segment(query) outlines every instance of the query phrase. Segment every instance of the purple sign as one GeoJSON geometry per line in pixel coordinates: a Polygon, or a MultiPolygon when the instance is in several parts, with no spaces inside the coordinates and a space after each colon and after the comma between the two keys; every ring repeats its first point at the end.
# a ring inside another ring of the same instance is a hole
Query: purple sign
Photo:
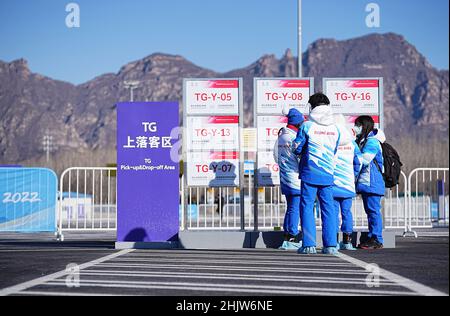
{"type": "Polygon", "coordinates": [[[179,219],[179,182],[178,143],[179,111],[178,102],[135,102],[117,104],[117,229],[117,242],[157,242],[178,241],[179,219]]]}

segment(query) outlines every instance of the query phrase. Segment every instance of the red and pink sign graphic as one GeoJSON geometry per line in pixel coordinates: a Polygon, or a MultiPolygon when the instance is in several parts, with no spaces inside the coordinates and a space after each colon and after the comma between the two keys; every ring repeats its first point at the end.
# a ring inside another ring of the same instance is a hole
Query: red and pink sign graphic
{"type": "Polygon", "coordinates": [[[240,186],[240,127],[242,123],[240,119],[242,79],[198,79],[192,78],[184,80],[184,110],[185,115],[184,124],[186,128],[184,132],[184,151],[186,155],[186,180],[188,186],[204,186],[208,187],[229,186],[240,186]]]}
{"type": "Polygon", "coordinates": [[[186,114],[217,115],[238,115],[239,111],[239,80],[223,80],[219,79],[215,80],[206,80],[195,79],[191,80],[186,80],[185,83],[184,100],[185,104],[186,114]]]}
{"type": "Polygon", "coordinates": [[[380,79],[358,79],[336,78],[330,79],[325,77],[323,86],[324,92],[330,100],[333,112],[348,115],[381,115],[380,111],[382,110],[380,96],[380,79]]]}
{"type": "Polygon", "coordinates": [[[281,115],[288,112],[292,108],[296,108],[303,113],[307,113],[307,105],[312,85],[309,79],[255,79],[256,91],[256,100],[255,104],[256,108],[256,113],[264,115],[268,114],[281,115]]]}
{"type": "Polygon", "coordinates": [[[193,151],[232,150],[239,151],[239,116],[189,116],[186,123],[187,131],[186,136],[187,140],[186,145],[189,150],[193,151]]]}
{"type": "Polygon", "coordinates": [[[276,140],[278,139],[278,135],[279,131],[282,127],[286,127],[288,120],[286,116],[257,116],[257,141],[258,151],[265,150],[272,151],[275,145],[276,140]]]}
{"type": "Polygon", "coordinates": [[[346,83],[347,87],[352,88],[375,88],[379,87],[379,81],[377,80],[347,80],[346,83]]]}
{"type": "Polygon", "coordinates": [[[232,187],[239,186],[239,152],[229,151],[231,152],[190,152],[187,156],[187,172],[189,176],[187,179],[187,185],[190,186],[226,187],[232,187]]]}
{"type": "Polygon", "coordinates": [[[255,115],[254,119],[257,130],[257,179],[256,183],[259,187],[279,185],[279,168],[274,159],[273,153],[276,142],[278,138],[279,130],[287,125],[287,114],[291,108],[295,108],[305,115],[309,112],[308,100],[310,96],[313,92],[314,86],[313,78],[257,78],[254,80],[255,90],[255,115]]]}

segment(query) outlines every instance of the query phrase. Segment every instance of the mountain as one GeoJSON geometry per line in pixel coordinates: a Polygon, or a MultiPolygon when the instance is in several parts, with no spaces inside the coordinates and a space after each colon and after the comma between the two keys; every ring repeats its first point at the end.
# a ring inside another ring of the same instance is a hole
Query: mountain
{"type": "MultiPolygon", "coordinates": [[[[138,80],[142,83],[135,91],[135,100],[149,101],[182,100],[182,77],[244,77],[244,92],[245,126],[252,126],[253,77],[297,77],[297,60],[288,49],[281,59],[273,55],[265,55],[247,67],[224,73],[219,73],[197,66],[180,56],[157,53],[123,66],[118,73],[105,74],[77,86],[45,77],[31,72],[25,60],[21,59],[8,63],[0,61],[0,163],[34,162],[43,157],[42,142],[44,134],[52,134],[58,153],[69,153],[71,157],[98,150],[115,150],[116,125],[115,103],[129,100],[129,91],[123,86],[125,80],[138,80]]],[[[302,57],[304,76],[315,77],[316,91],[321,90],[322,77],[384,77],[384,97],[385,129],[389,138],[408,137],[413,140],[421,138],[446,139],[448,145],[449,99],[449,70],[438,70],[432,67],[418,51],[400,35],[388,33],[370,35],[343,41],[320,39],[310,45],[302,57]]]]}
{"type": "Polygon", "coordinates": [[[439,71],[432,67],[420,53],[400,35],[390,33],[383,35],[372,35],[346,41],[320,40],[311,45],[303,58],[304,71],[308,76],[321,77],[360,76],[364,77],[375,76],[384,78],[384,112],[386,123],[385,128],[389,136],[394,136],[416,129],[435,135],[442,136],[448,134],[449,102],[449,96],[448,71],[439,71]]]}

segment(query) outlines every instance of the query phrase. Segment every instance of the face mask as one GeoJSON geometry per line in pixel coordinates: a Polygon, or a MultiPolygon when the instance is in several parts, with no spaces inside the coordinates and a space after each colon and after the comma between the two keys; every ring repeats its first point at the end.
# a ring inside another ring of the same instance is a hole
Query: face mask
{"type": "Polygon", "coordinates": [[[354,126],[353,129],[355,133],[356,137],[357,136],[361,135],[362,131],[362,127],[360,126],[354,126]]]}

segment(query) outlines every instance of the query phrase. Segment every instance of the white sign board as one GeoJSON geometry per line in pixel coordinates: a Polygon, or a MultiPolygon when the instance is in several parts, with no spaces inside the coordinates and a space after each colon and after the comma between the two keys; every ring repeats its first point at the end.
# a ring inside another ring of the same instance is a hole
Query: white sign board
{"type": "Polygon", "coordinates": [[[255,93],[254,109],[254,119],[257,130],[257,148],[258,152],[257,159],[257,186],[261,187],[266,186],[280,185],[279,174],[279,167],[275,162],[273,156],[273,149],[278,136],[279,129],[287,125],[287,119],[286,115],[291,108],[295,108],[305,115],[309,112],[308,100],[314,89],[314,83],[313,78],[254,78],[255,93]]]}
{"type": "Polygon", "coordinates": [[[272,151],[274,147],[276,140],[277,142],[279,130],[287,125],[287,116],[277,116],[271,115],[273,116],[257,116],[257,137],[258,143],[257,141],[258,150],[265,150],[272,151]]]}
{"type": "Polygon", "coordinates": [[[239,116],[188,116],[186,124],[187,130],[187,146],[190,151],[200,151],[239,150],[239,116]]]}
{"type": "Polygon", "coordinates": [[[191,152],[187,154],[187,169],[188,177],[187,182],[188,186],[205,186],[214,187],[237,186],[239,185],[239,154],[236,152],[191,152]]]}
{"type": "Polygon", "coordinates": [[[276,164],[273,155],[273,151],[261,151],[263,152],[258,152],[257,157],[257,179],[259,186],[267,186],[280,185],[279,168],[278,164],[276,164]]]}
{"type": "Polygon", "coordinates": [[[380,95],[379,91],[380,87],[380,79],[352,79],[340,78],[332,79],[324,78],[324,92],[330,100],[333,112],[347,115],[352,114],[362,115],[375,114],[379,115],[381,110],[380,101],[380,95]]]}
{"type": "Polygon", "coordinates": [[[194,79],[185,81],[184,92],[185,109],[187,115],[195,114],[206,115],[239,115],[239,80],[208,80],[194,79]]]}
{"type": "Polygon", "coordinates": [[[188,186],[204,186],[209,187],[232,186],[239,186],[241,182],[240,162],[242,121],[240,117],[242,110],[242,79],[238,78],[228,79],[199,79],[191,78],[183,80],[184,126],[183,148],[186,160],[186,180],[188,186]]]}
{"type": "Polygon", "coordinates": [[[270,114],[283,115],[283,110],[287,113],[292,108],[296,108],[303,113],[307,113],[308,101],[310,94],[312,81],[308,79],[255,79],[256,87],[256,114],[270,114]]]}

